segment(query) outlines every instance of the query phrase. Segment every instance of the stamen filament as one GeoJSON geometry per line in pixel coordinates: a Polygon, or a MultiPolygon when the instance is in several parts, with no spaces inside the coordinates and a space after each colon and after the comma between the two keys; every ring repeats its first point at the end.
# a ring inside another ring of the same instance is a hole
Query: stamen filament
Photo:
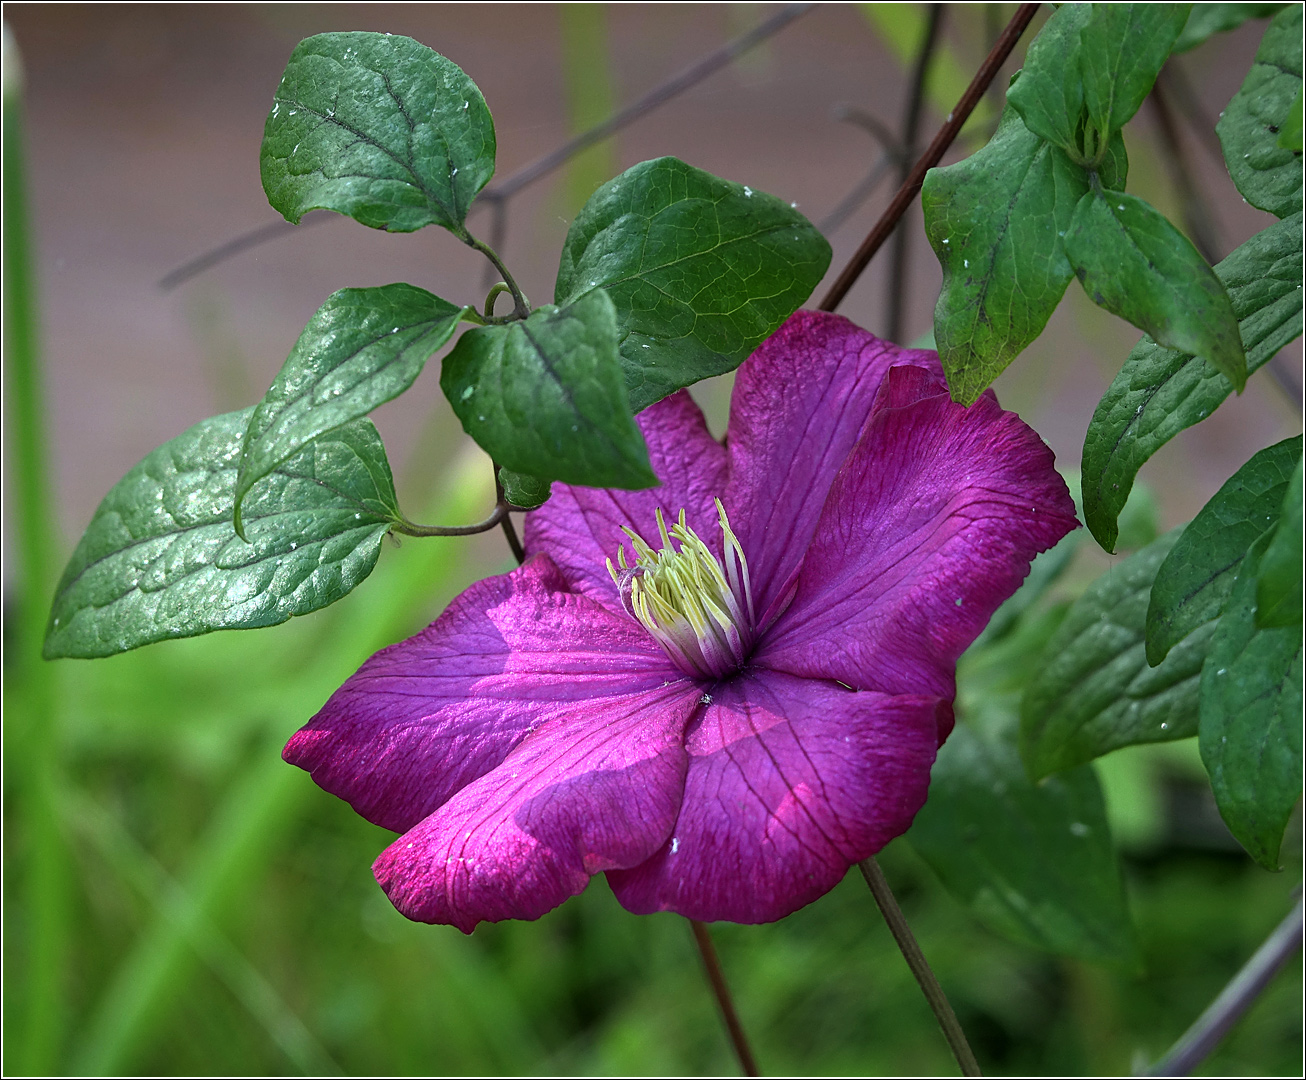
{"type": "Polygon", "coordinates": [[[640,621],[674,661],[689,674],[716,679],[742,666],[752,645],[754,613],[746,556],[731,528],[723,504],[717,498],[716,503],[722,533],[725,567],[688,524],[683,508],[669,529],[660,508],[655,512],[661,549],[656,551],[632,528],[624,528],[636,556],[633,567],[628,562],[624,546],[618,550],[616,567],[610,558],[606,564],[627,612],[640,621]]]}

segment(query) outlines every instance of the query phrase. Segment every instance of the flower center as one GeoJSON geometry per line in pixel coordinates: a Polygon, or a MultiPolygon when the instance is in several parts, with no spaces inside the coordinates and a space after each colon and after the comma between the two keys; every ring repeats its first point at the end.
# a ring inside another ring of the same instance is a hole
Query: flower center
{"type": "Polygon", "coordinates": [[[684,509],[668,531],[661,509],[655,511],[662,547],[656,551],[628,526],[623,528],[636,552],[635,566],[628,566],[624,546],[618,551],[618,566],[607,560],[608,568],[627,611],[638,619],[673,661],[689,675],[716,679],[738,669],[744,662],[753,643],[755,618],[746,558],[720,500],[716,499],[724,551],[725,567],[686,522],[684,509]]]}

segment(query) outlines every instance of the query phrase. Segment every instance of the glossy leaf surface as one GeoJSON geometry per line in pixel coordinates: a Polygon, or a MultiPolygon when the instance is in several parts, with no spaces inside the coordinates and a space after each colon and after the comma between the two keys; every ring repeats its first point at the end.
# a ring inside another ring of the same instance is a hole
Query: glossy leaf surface
{"type": "Polygon", "coordinates": [[[1158,665],[1170,649],[1196,628],[1220,615],[1238,569],[1252,543],[1277,522],[1294,467],[1301,458],[1302,438],[1297,436],[1257,453],[1230,478],[1191,521],[1158,570],[1148,608],[1146,626],[1148,663],[1158,665]]]}
{"type": "MultiPolygon", "coordinates": [[[[1206,360],[1160,346],[1146,337],[1133,350],[1098,405],[1085,437],[1082,467],[1085,522],[1104,549],[1114,551],[1117,537],[1117,518],[1128,497],[1139,468],[1175,434],[1209,416],[1232,391],[1231,382],[1206,360]]],[[[1302,333],[1302,219],[1300,214],[1275,224],[1248,240],[1214,268],[1228,290],[1245,348],[1249,373],[1255,371],[1302,333]]]]}
{"type": "Polygon", "coordinates": [[[771,195],[711,175],[668,156],[638,164],[599,188],[572,223],[561,257],[555,292],[558,305],[572,304],[598,287],[606,291],[614,304],[622,364],[631,407],[637,412],[679,388],[734,369],[809,296],[828,268],[831,254],[828,242],[795,208],[771,195]]]}
{"type": "Polygon", "coordinates": [[[1220,812],[1233,835],[1264,868],[1277,871],[1282,835],[1302,789],[1302,626],[1257,629],[1254,618],[1258,571],[1271,536],[1264,536],[1253,545],[1242,565],[1211,645],[1201,680],[1199,745],[1220,812]]]}
{"type": "Polygon", "coordinates": [[[1302,152],[1279,146],[1280,130],[1298,120],[1295,110],[1302,92],[1302,45],[1303,23],[1302,5],[1293,3],[1277,14],[1268,27],[1249,73],[1216,125],[1229,173],[1242,196],[1252,205],[1283,218],[1302,211],[1302,152]]]}
{"type": "Polygon", "coordinates": [[[422,370],[428,358],[451,337],[465,310],[413,286],[400,283],[375,288],[347,289],[334,293],[310,320],[268,392],[252,414],[244,442],[235,493],[237,531],[241,531],[241,502],[251,487],[277,465],[323,433],[364,415],[407,390],[422,370]]]}
{"type": "Polygon", "coordinates": [[[1301,626],[1303,619],[1303,470],[1299,440],[1299,455],[1284,497],[1278,525],[1261,562],[1257,581],[1255,622],[1258,628],[1301,626]]]}
{"type": "Polygon", "coordinates": [[[333,603],[354,588],[375,566],[382,538],[397,514],[393,483],[381,441],[370,421],[361,419],[323,436],[279,467],[251,492],[246,502],[247,543],[234,533],[231,520],[240,446],[252,409],[207,419],[149,454],[107,494],[82,537],[57,588],[44,648],[46,658],[106,656],[160,640],[192,636],[215,630],[271,626],[333,603]]]}
{"type": "Polygon", "coordinates": [[[1188,19],[1192,4],[1136,3],[1095,3],[1081,32],[1080,65],[1083,77],[1084,102],[1090,122],[1103,139],[1115,133],[1134,115],[1150,91],[1177,38],[1188,19]]]}
{"type": "Polygon", "coordinates": [[[1176,646],[1158,668],[1149,667],[1145,655],[1145,625],[1149,596],[1157,570],[1179,537],[1172,531],[1107,571],[1087,588],[1048,642],[1038,675],[1026,690],[1021,708],[1021,752],[1030,775],[1036,779],[1086,762],[1122,746],[1183,738],[1195,734],[1198,684],[1212,625],[1200,626],[1176,646]]]}
{"type": "MultiPolygon", "coordinates": [[[[1061,243],[1078,202],[1088,190],[1087,174],[1058,149],[1029,131],[1013,108],[1007,109],[991,142],[964,161],[928,172],[921,195],[927,235],[943,270],[943,284],[935,310],[935,340],[953,396],[963,404],[972,404],[1005,367],[1040,334],[1074,274],[1061,243]]],[[[1123,143],[1117,136],[1105,167],[1109,185],[1123,188],[1127,166],[1123,143]]]]}
{"type": "Polygon", "coordinates": [[[543,307],[520,322],[472,329],[464,334],[442,364],[441,386],[465,429],[502,467],[538,478],[596,487],[645,488],[658,482],[649,465],[647,447],[631,413],[617,350],[616,311],[605,291],[596,288],[565,308],[543,307]]]}
{"type": "Polygon", "coordinates": [[[1203,356],[1241,391],[1246,379],[1246,362],[1235,315],[1225,288],[1189,240],[1148,203],[1122,192],[1097,190],[1084,195],[1075,211],[1065,238],[1065,251],[1086,292],[1095,303],[1133,323],[1162,345],[1203,356]]]}
{"type": "Polygon", "coordinates": [[[324,208],[345,214],[370,227],[405,233],[434,223],[460,233],[471,202],[494,173],[496,144],[493,122],[479,89],[458,66],[411,38],[389,34],[351,32],[319,34],[301,41],[291,54],[266,122],[260,160],[264,188],[272,207],[296,224],[307,211],[324,208]]]}

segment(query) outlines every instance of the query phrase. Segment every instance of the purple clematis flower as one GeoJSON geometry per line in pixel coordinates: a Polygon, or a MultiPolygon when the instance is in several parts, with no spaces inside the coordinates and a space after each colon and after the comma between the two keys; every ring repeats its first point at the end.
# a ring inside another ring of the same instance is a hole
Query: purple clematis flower
{"type": "Polygon", "coordinates": [[[1026,575],[1031,558],[1076,527],[1073,505],[1047,446],[988,392],[970,409],[951,402],[935,353],[898,349],[836,316],[799,311],[738,370],[725,446],[713,440],[687,392],[676,393],[639,415],[661,488],[632,492],[556,486],[551,500],[526,518],[526,564],[468,588],[428,629],[373,656],[288,743],[284,756],[373,822],[403,834],[375,861],[374,874],[398,909],[410,918],[472,930],[481,920],[538,917],[584,889],[592,875],[604,870],[620,903],[635,913],[671,910],[696,919],[755,923],[779,919],[829,891],[851,867],[906,830],[925,799],[935,752],[952,728],[956,660],[1026,575]]]}

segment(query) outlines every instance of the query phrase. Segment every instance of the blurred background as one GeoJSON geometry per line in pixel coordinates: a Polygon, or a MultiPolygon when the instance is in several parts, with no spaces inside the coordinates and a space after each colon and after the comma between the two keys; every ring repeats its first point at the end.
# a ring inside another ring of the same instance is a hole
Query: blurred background
{"type": "MultiPolygon", "coordinates": [[[[374,577],[338,605],[274,629],[163,643],[106,661],[33,661],[53,583],[101,497],[141,456],[203,418],[257,402],[313,311],[337,288],[409,281],[457,303],[478,302],[487,287],[481,258],[439,229],[392,236],[322,213],[163,289],[159,281],[203,254],[278,220],[262,193],[257,162],[264,120],[286,59],[301,37],[336,29],[406,33],[457,62],[481,87],[497,123],[498,183],[783,9],[778,5],[99,5],[7,3],[3,14],[23,67],[6,51],[6,203],[25,172],[43,436],[5,448],[4,1071],[12,1073],[731,1073],[735,1066],[683,919],[626,915],[602,881],[539,922],[483,926],[472,935],[405,922],[373,883],[369,863],[390,839],[279,759],[280,745],[373,650],[421,627],[469,582],[512,565],[500,535],[387,544],[374,577]]],[[[1117,1074],[1156,1058],[1180,1035],[1286,912],[1301,876],[1300,823],[1289,830],[1283,874],[1258,871],[1220,824],[1192,742],[1118,752],[1099,763],[1142,946],[1142,964],[1127,971],[1039,953],[993,935],[957,904],[904,843],[890,845],[881,861],[987,1072],[1117,1074]]],[[[709,76],[500,205],[474,211],[468,227],[495,245],[535,304],[548,301],[568,221],[597,184],[637,161],[666,154],[794,202],[830,237],[836,274],[893,195],[899,175],[875,129],[900,133],[927,5],[827,4],[795,18],[709,76]]],[[[765,1072],[949,1074],[948,1050],[857,874],[825,898],[775,926],[715,928],[724,965],[765,1072]]],[[[1266,23],[1254,20],[1173,60],[1167,72],[1169,122],[1149,103],[1126,129],[1130,188],[1184,226],[1215,262],[1273,219],[1241,202],[1212,146],[1214,120],[1244,78],[1266,23]]],[[[1074,284],[1043,335],[996,383],[997,392],[1075,469],[1091,412],[1139,334],[1090,304],[1074,284]]],[[[1301,343],[1296,343],[1207,421],[1176,438],[1145,467],[1153,529],[1185,522],[1253,452],[1300,431],[1301,343]]],[[[376,412],[408,517],[447,525],[480,519],[494,502],[488,462],[463,434],[439,391],[436,363],[408,394],[376,412]]],[[[910,344],[928,333],[941,276],[913,209],[900,272],[886,247],[840,308],[855,323],[910,344]]],[[[1301,1073],[1301,965],[1294,959],[1203,1070],[1217,1075],[1301,1073]]],[[[946,5],[926,88],[919,143],[928,142],[1016,5],[946,5]]],[[[978,149],[995,125],[1001,92],[985,101],[946,161],[978,149]]],[[[724,431],[730,377],[695,388],[717,433],[724,431]]],[[[1071,592],[1112,563],[1084,544],[1071,592]]],[[[1019,66],[1023,43],[995,86],[1019,66]]]]}

